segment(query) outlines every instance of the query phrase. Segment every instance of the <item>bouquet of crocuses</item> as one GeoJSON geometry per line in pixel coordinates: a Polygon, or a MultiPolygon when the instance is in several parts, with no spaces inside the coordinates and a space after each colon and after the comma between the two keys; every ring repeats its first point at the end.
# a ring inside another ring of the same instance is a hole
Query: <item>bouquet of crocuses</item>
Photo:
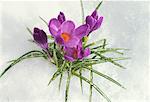
{"type": "Polygon", "coordinates": [[[89,102],[93,101],[92,100],[92,92],[93,88],[97,91],[109,102],[110,102],[110,100],[106,95],[93,81],[93,74],[96,74],[110,81],[123,88],[124,88],[120,83],[108,76],[98,71],[93,68],[93,65],[102,63],[109,62],[121,68],[125,68],[123,66],[116,62],[116,61],[128,59],[125,57],[119,57],[115,58],[109,57],[106,56],[107,53],[114,53],[122,55],[124,53],[120,51],[122,50],[126,50],[127,49],[119,48],[108,48],[106,47],[107,43],[106,44],[106,39],[99,40],[91,43],[87,43],[89,36],[93,32],[100,28],[101,25],[103,21],[103,16],[99,16],[97,12],[97,11],[100,6],[102,2],[100,2],[96,8],[92,13],[92,14],[87,16],[85,20],[84,19],[83,5],[81,1],[83,24],[77,27],[76,27],[74,22],[66,18],[63,12],[60,12],[57,18],[51,18],[48,24],[44,19],[40,17],[47,25],[50,32],[50,34],[46,34],[42,29],[35,27],[34,26],[33,33],[28,27],[27,30],[33,35],[33,39],[32,42],[33,42],[40,46],[42,49],[41,51],[37,50],[30,51],[16,59],[9,62],[10,63],[12,63],[4,70],[0,76],[1,77],[11,68],[16,64],[21,61],[25,59],[42,57],[43,58],[55,65],[56,65],[57,70],[56,71],[52,76],[52,77],[49,82],[48,85],[58,77],[60,77],[59,84],[59,90],[61,86],[61,82],[64,74],[67,74],[66,88],[65,93],[65,102],[67,102],[68,98],[69,87],[71,78],[75,77],[79,78],[81,87],[81,89],[83,88],[82,81],[84,81],[89,84],[90,88],[89,98],[89,102]],[[90,72],[89,76],[91,77],[89,78],[84,77],[82,73],[83,71],[88,72],[90,72]]]}

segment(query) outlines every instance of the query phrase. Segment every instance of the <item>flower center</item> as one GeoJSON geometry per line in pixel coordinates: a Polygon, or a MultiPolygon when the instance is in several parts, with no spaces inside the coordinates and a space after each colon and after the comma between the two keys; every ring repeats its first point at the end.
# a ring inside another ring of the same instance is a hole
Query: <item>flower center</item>
{"type": "Polygon", "coordinates": [[[73,58],[77,59],[77,51],[78,50],[74,49],[73,54],[73,58]]]}
{"type": "Polygon", "coordinates": [[[70,39],[70,35],[67,33],[62,33],[61,36],[65,42],[68,42],[70,39]]]}

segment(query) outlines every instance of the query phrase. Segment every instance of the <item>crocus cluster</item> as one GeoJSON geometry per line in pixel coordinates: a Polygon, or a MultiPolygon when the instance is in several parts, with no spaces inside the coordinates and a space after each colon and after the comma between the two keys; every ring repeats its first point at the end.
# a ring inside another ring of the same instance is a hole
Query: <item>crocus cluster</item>
{"type": "MultiPolygon", "coordinates": [[[[100,28],[101,24],[103,20],[103,17],[101,16],[99,17],[96,10],[94,10],[94,12],[86,17],[85,24],[79,25],[81,26],[76,27],[74,22],[70,20],[66,20],[66,18],[63,12],[60,12],[60,13],[57,18],[54,18],[50,19],[48,26],[51,36],[53,37],[56,44],[62,47],[62,49],[64,53],[64,58],[67,60],[72,62],[77,60],[81,60],[89,55],[90,55],[90,49],[88,48],[84,48],[83,44],[83,40],[82,39],[87,36],[89,36],[90,33],[99,28],[100,28]]],[[[34,39],[36,42],[43,50],[48,51],[48,41],[46,33],[42,30],[38,28],[34,28],[33,35],[34,39]]]]}

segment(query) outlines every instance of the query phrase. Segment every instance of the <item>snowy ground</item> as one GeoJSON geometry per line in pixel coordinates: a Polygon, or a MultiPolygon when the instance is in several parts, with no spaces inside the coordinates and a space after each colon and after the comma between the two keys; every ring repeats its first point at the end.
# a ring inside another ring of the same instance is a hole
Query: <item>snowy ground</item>
{"type": "MultiPolygon", "coordinates": [[[[90,41],[94,41],[97,39],[107,38],[109,43],[109,47],[122,47],[126,48],[131,49],[126,55],[132,58],[127,61],[123,61],[120,63],[128,68],[124,70],[116,68],[114,65],[108,64],[104,64],[96,66],[94,68],[102,72],[111,76],[121,82],[127,88],[126,90],[122,89],[111,83],[95,76],[94,80],[108,95],[113,102],[150,102],[149,97],[150,96],[149,89],[149,77],[150,73],[149,66],[149,44],[148,46],[149,38],[149,21],[150,23],[149,14],[149,2],[139,1],[105,1],[99,10],[99,14],[104,16],[104,21],[101,28],[92,35],[90,41]]],[[[0,31],[0,72],[2,72],[6,66],[6,62],[14,58],[18,57],[28,51],[35,49],[40,49],[37,46],[27,41],[27,40],[31,38],[30,34],[27,32],[26,27],[33,28],[34,26],[39,27],[46,29],[47,33],[49,32],[45,24],[40,20],[38,16],[45,18],[48,22],[51,17],[56,17],[60,10],[65,13],[66,17],[76,21],[77,26],[81,23],[81,18],[80,1],[63,1],[39,2],[33,1],[35,2],[0,2],[0,16],[1,20],[0,31]]],[[[30,60],[26,60],[18,64],[6,73],[0,80],[0,102],[64,102],[65,78],[63,81],[62,89],[59,93],[58,88],[58,80],[54,82],[48,87],[47,86],[48,81],[52,74],[56,70],[54,66],[50,65],[42,59],[32,59],[30,60]]],[[[84,92],[83,96],[80,90],[79,82],[75,77],[71,81],[71,87],[70,91],[69,102],[88,102],[88,92],[89,92],[87,84],[84,83],[84,92]]],[[[98,2],[97,1],[89,2],[84,2],[85,14],[86,15],[91,13],[98,2]]],[[[93,98],[93,102],[105,102],[105,100],[94,90],[93,98]]]]}

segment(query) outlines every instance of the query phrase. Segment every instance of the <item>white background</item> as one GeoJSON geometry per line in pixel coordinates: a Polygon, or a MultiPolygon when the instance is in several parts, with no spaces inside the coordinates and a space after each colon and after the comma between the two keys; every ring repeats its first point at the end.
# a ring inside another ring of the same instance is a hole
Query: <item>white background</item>
{"type": "MultiPolygon", "coordinates": [[[[112,77],[120,82],[127,88],[126,90],[122,89],[110,82],[102,79],[95,75],[94,81],[98,84],[110,98],[114,102],[149,102],[149,95],[150,97],[149,88],[149,52],[148,46],[149,34],[148,28],[149,22],[149,2],[141,1],[140,2],[136,1],[105,1],[98,11],[100,15],[104,15],[104,21],[101,28],[97,31],[92,34],[89,42],[104,38],[107,38],[110,47],[122,47],[132,49],[128,52],[126,52],[126,56],[132,57],[127,61],[121,61],[120,63],[124,65],[127,69],[124,70],[120,69],[113,65],[108,63],[95,66],[95,70],[96,69],[112,77]]],[[[42,2],[38,1],[31,2],[0,2],[0,23],[1,21],[0,30],[0,73],[6,68],[7,64],[6,62],[17,57],[18,57],[28,51],[41,48],[27,41],[33,37],[27,32],[26,27],[27,26],[30,28],[37,27],[44,28],[48,35],[49,33],[47,26],[39,19],[38,15],[49,21],[51,17],[56,17],[60,10],[64,12],[67,18],[75,21],[77,25],[81,24],[81,10],[79,1],[46,1],[42,2]]],[[[61,92],[58,91],[58,79],[55,81],[48,87],[47,84],[51,76],[55,71],[55,67],[51,65],[43,59],[30,59],[22,62],[18,64],[6,73],[0,80],[0,102],[64,102],[64,96],[66,76],[64,78],[62,85],[61,92]]],[[[82,95],[80,88],[79,81],[76,77],[71,80],[71,86],[70,91],[69,102],[88,102],[88,98],[89,94],[88,85],[84,82],[84,94],[82,95]]],[[[85,15],[90,14],[98,3],[97,1],[85,1],[84,4],[85,11],[85,15]]],[[[106,102],[94,89],[93,98],[93,102],[106,102]]]]}

